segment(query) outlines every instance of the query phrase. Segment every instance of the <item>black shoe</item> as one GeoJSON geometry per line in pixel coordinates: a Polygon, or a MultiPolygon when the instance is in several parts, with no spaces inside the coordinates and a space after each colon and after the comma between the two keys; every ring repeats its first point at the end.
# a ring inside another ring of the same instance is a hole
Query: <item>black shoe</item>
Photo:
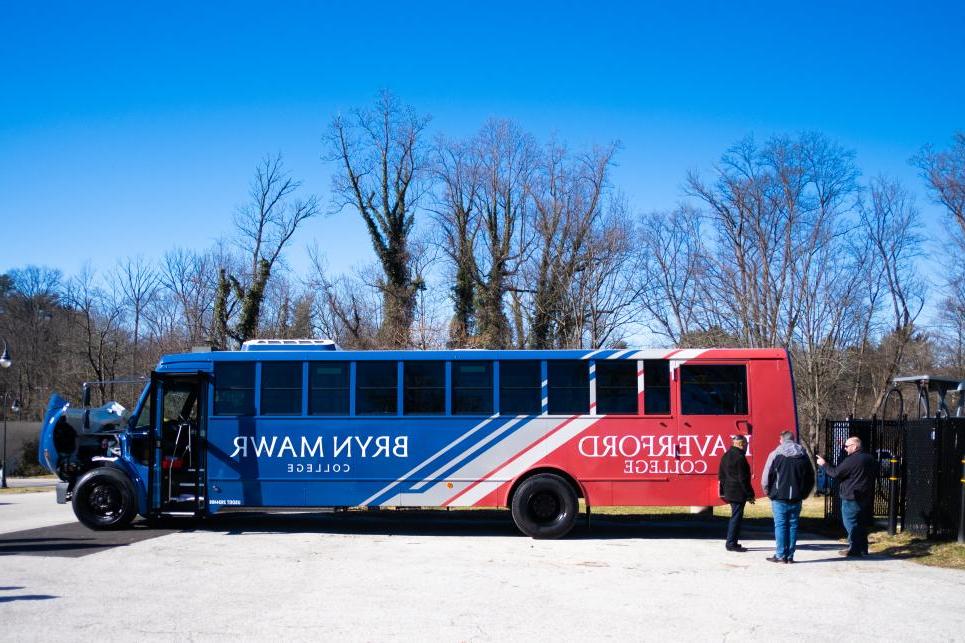
{"type": "Polygon", "coordinates": [[[746,548],[738,544],[731,546],[729,545],[724,547],[727,551],[736,552],[744,552],[748,551],[746,548]]]}
{"type": "Polygon", "coordinates": [[[787,558],[783,560],[785,564],[793,564],[794,562],[793,558],[787,558]]]}
{"type": "Polygon", "coordinates": [[[773,563],[786,563],[785,559],[777,557],[778,556],[770,556],[772,557],[767,557],[766,560],[773,563]]]}

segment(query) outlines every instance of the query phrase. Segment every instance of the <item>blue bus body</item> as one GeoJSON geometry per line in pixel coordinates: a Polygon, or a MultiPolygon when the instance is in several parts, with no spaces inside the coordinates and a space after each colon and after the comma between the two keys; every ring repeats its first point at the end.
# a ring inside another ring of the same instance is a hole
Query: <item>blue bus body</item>
{"type": "Polygon", "coordinates": [[[209,516],[227,508],[396,506],[508,507],[521,489],[531,495],[516,522],[545,523],[543,531],[521,527],[529,535],[556,537],[572,520],[572,505],[578,496],[596,504],[715,504],[716,462],[728,434],[739,432],[775,433],[796,423],[786,352],[721,350],[407,351],[340,351],[329,343],[248,342],[241,351],[174,354],[163,356],[130,416],[108,406],[100,409],[73,408],[55,395],[45,418],[40,444],[40,462],[62,478],[57,498],[72,501],[81,521],[98,529],[125,525],[135,514],[209,516]],[[722,390],[732,408],[713,407],[722,390]],[[643,372],[655,368],[648,390],[643,372]],[[691,363],[706,371],[688,375],[691,363]],[[717,380],[687,384],[697,376],[717,380]]]}

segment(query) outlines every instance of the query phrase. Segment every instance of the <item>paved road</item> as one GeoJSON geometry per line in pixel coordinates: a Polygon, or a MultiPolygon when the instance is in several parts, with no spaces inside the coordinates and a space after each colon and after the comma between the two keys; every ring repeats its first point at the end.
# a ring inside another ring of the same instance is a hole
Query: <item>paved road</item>
{"type": "Polygon", "coordinates": [[[747,554],[726,553],[719,538],[723,522],[641,523],[636,521],[596,520],[591,533],[582,528],[570,539],[540,542],[518,536],[504,512],[364,513],[226,517],[173,530],[136,529],[118,534],[93,533],[73,523],[69,508],[55,505],[51,492],[0,495],[0,620],[3,640],[44,641],[71,638],[178,640],[328,639],[367,640],[584,640],[588,639],[773,640],[846,638],[861,640],[965,640],[965,572],[928,568],[902,560],[847,560],[837,557],[838,542],[817,538],[803,538],[795,566],[767,563],[771,542],[765,530],[749,534],[747,554]]]}

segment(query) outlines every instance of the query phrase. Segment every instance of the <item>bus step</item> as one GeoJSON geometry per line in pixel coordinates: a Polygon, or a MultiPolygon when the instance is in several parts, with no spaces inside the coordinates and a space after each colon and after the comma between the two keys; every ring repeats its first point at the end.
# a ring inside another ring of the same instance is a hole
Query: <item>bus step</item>
{"type": "Polygon", "coordinates": [[[162,516],[183,517],[193,517],[197,514],[192,511],[164,511],[160,512],[162,516]]]}

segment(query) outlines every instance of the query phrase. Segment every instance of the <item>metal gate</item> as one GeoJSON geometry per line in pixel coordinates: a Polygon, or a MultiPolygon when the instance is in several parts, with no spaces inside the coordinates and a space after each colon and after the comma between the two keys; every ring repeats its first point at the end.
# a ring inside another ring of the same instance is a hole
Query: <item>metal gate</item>
{"type": "Polygon", "coordinates": [[[930,418],[908,421],[905,431],[905,450],[904,475],[907,492],[903,529],[918,536],[938,538],[954,538],[960,528],[963,479],[962,463],[965,458],[965,418],[930,418]]]}
{"type": "MultiPolygon", "coordinates": [[[[848,437],[855,436],[861,438],[863,450],[875,457],[878,462],[878,477],[876,481],[873,512],[876,518],[886,518],[889,512],[890,492],[890,481],[893,459],[898,462],[899,471],[897,488],[899,516],[903,515],[902,508],[904,493],[900,468],[904,453],[904,422],[898,420],[866,419],[856,419],[851,418],[844,420],[829,420],[825,422],[825,431],[819,443],[819,451],[824,458],[835,467],[847,456],[843,446],[848,437]]],[[[840,517],[840,501],[835,480],[829,480],[825,485],[825,518],[840,517]]]]}
{"type": "MultiPolygon", "coordinates": [[[[918,536],[941,538],[953,538],[960,528],[965,452],[965,418],[927,418],[911,420],[882,420],[873,418],[866,420],[854,419],[825,421],[825,432],[821,437],[818,450],[831,464],[838,465],[845,456],[843,445],[848,436],[858,436],[862,441],[863,449],[878,459],[879,471],[876,483],[873,512],[876,518],[888,518],[893,460],[895,468],[898,521],[903,530],[918,536]]],[[[825,485],[825,519],[837,521],[840,517],[840,500],[834,480],[825,485]]]]}

